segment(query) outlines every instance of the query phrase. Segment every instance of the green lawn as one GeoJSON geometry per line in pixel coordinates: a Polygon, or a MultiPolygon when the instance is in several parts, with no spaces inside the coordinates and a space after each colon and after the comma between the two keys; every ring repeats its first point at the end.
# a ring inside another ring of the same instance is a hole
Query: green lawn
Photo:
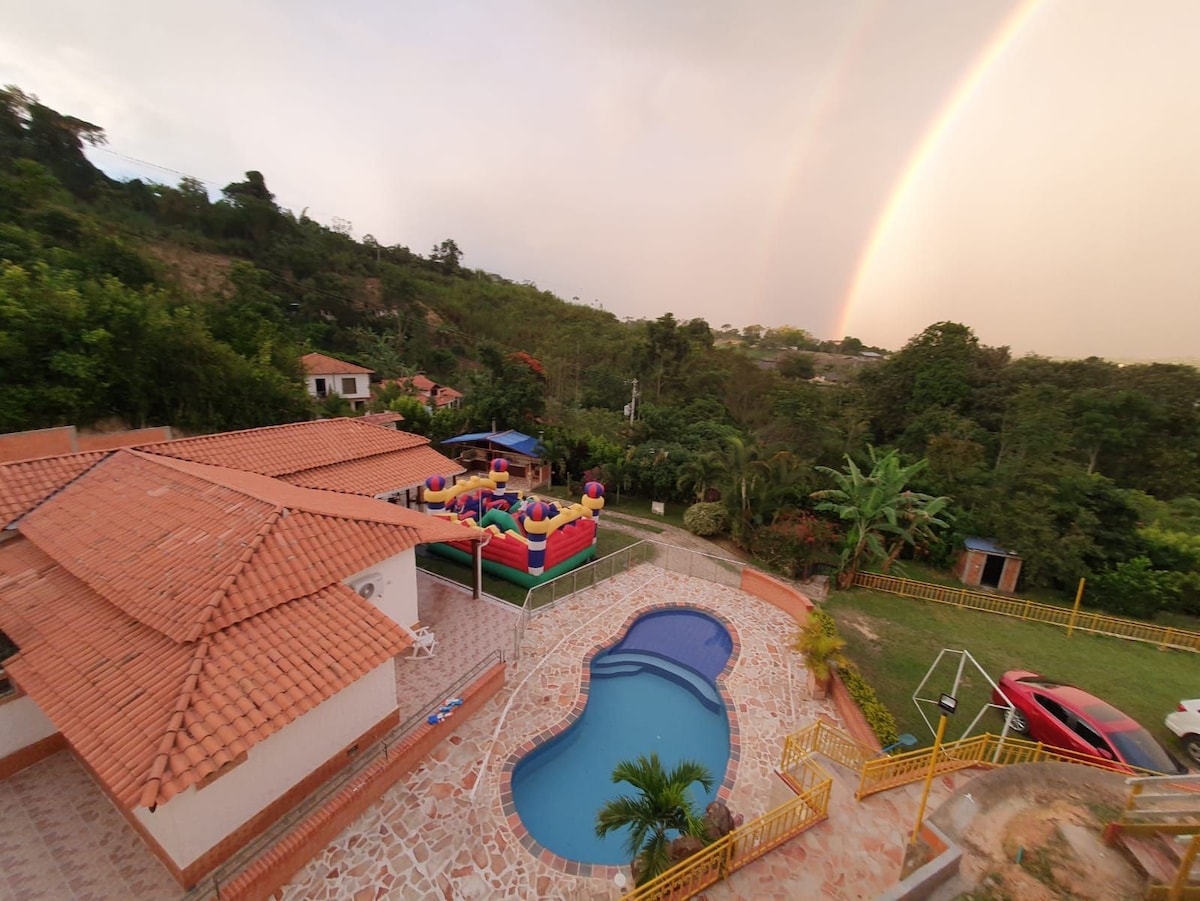
{"type": "Polygon", "coordinates": [[[605,494],[605,510],[644,518],[650,520],[660,520],[679,527],[683,528],[683,516],[689,505],[684,503],[672,502],[665,502],[665,513],[661,516],[653,513],[651,507],[651,500],[633,496],[624,492],[618,500],[616,493],[611,491],[605,494]]]}
{"type": "MultiPolygon", "coordinates": [[[[1079,685],[1133,716],[1178,757],[1181,751],[1175,738],[1163,724],[1163,718],[1183,699],[1200,696],[1200,655],[1179,651],[1160,651],[1154,645],[1079,633],[1068,639],[1065,629],[864,590],[835,592],[824,607],[836,619],[850,656],[897,719],[901,732],[911,732],[925,745],[933,740],[912,700],[913,693],[942,648],[967,649],[995,681],[1006,669],[1027,669],[1079,685]]],[[[947,727],[947,738],[958,738],[990,694],[989,686],[967,665],[958,711],[947,727]]],[[[933,698],[952,687],[957,661],[944,660],[922,695],[933,698]]],[[[974,731],[999,733],[1002,723],[999,714],[991,711],[982,718],[974,731]]]]}
{"type": "MultiPolygon", "coordinates": [[[[469,587],[473,585],[473,572],[471,568],[449,559],[434,555],[417,557],[417,565],[421,568],[469,587]]],[[[527,594],[527,589],[514,583],[493,576],[484,571],[483,578],[483,591],[488,594],[519,606],[523,605],[527,594]]],[[[599,559],[638,542],[637,536],[604,528],[602,519],[597,540],[597,550],[594,559],[599,559]]]]}

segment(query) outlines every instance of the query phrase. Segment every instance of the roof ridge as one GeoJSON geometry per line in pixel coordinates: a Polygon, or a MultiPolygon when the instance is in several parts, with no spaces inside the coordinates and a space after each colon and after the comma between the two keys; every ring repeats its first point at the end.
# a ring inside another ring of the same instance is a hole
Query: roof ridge
{"type": "Polygon", "coordinates": [[[219,612],[222,601],[226,599],[237,580],[245,570],[287,508],[276,505],[239,556],[234,566],[226,575],[219,586],[213,591],[195,623],[186,640],[193,641],[200,639],[207,631],[206,627],[219,612]]]}
{"type": "MultiPolygon", "coordinates": [[[[288,477],[294,477],[317,470],[367,460],[417,448],[423,446],[431,446],[430,440],[424,436],[416,436],[424,438],[424,444],[416,443],[403,448],[387,448],[346,459],[322,463],[301,469],[293,470],[283,474],[288,477]]],[[[362,422],[361,417],[354,420],[365,427],[378,428],[370,423],[362,422]]],[[[328,489],[312,489],[316,490],[330,490],[328,489]]]]}
{"type": "Polygon", "coordinates": [[[10,461],[11,465],[52,459],[56,457],[81,456],[98,452],[102,456],[94,461],[83,470],[36,503],[19,516],[13,519],[5,528],[15,528],[21,520],[57,496],[67,488],[92,471],[98,466],[106,462],[122,448],[114,448],[105,450],[80,452],[39,458],[27,461],[10,461]]]}
{"type": "Polygon", "coordinates": [[[146,807],[152,812],[156,809],[160,794],[162,779],[170,759],[170,753],[177,736],[183,729],[183,722],[187,709],[191,707],[194,694],[199,683],[199,677],[211,646],[211,640],[206,637],[200,641],[194,653],[182,688],[171,714],[166,731],[160,741],[145,782],[139,802],[140,806],[146,807]]]}

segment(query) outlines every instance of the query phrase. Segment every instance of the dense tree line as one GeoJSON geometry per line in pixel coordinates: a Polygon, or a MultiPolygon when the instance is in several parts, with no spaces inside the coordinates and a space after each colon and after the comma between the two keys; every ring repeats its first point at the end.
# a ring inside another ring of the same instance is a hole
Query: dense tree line
{"type": "Polygon", "coordinates": [[[856,356],[867,348],[855,337],[821,341],[799,328],[713,326],[701,319],[620,320],[597,305],[566,302],[535,286],[467,267],[463,250],[449,237],[424,255],[281,209],[261,173],[252,170],[217,193],[190,177],[174,186],[110,179],[88,162],[84,147],[105,141],[101,128],[49,109],[13,87],[0,96],[0,431],[117,419],[208,432],[347,412],[339,397],[313,409],[301,389],[298,355],[314,349],[368,366],[395,384],[380,389],[374,406],[399,410],[413,429],[440,439],[467,429],[516,428],[541,436],[558,482],[603,477],[614,498],[626,493],[683,504],[717,503],[722,513],[693,520],[725,523],[733,539],[782,570],[797,571],[836,558],[846,542],[882,550],[882,563],[913,553],[946,565],[966,534],[989,536],[1023,553],[1026,585],[1067,589],[1088,575],[1105,605],[1150,614],[1166,606],[1200,612],[1200,372],[1189,366],[1013,358],[1006,347],[986,347],[963,323],[935,323],[884,360],[856,356]],[[880,517],[912,527],[873,533],[825,494],[897,481],[895,492],[871,499],[880,517]],[[403,380],[419,372],[466,392],[463,409],[429,413],[403,388],[403,380]],[[855,374],[832,385],[812,379],[818,354],[850,354],[855,374]],[[918,528],[913,496],[936,501],[937,529],[918,528]]]}

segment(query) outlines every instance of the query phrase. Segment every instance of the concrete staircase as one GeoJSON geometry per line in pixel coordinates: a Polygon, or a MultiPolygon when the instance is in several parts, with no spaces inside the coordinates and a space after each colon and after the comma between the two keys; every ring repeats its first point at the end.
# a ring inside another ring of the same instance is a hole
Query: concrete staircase
{"type": "Polygon", "coordinates": [[[1147,899],[1200,899],[1200,776],[1131,778],[1127,780],[1131,787],[1130,796],[1120,818],[1110,826],[1108,835],[1112,843],[1123,850],[1148,879],[1147,899]],[[1182,869],[1187,869],[1187,876],[1179,882],[1182,869]]]}

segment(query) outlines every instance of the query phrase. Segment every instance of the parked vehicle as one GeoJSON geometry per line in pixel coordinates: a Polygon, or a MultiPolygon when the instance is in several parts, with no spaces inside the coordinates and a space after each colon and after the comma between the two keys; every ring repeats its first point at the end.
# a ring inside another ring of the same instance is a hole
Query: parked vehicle
{"type": "Polygon", "coordinates": [[[1075,686],[1055,681],[1033,672],[1016,670],[1004,674],[999,683],[999,690],[993,692],[993,703],[1007,707],[1001,692],[1013,705],[1009,723],[1011,729],[1028,735],[1033,739],[1063,750],[1113,763],[1114,768],[1129,771],[1133,768],[1167,774],[1187,773],[1186,767],[1170,754],[1136,721],[1106,702],[1075,686]]]}
{"type": "Polygon", "coordinates": [[[1195,763],[1200,764],[1200,699],[1180,701],[1176,711],[1166,716],[1165,725],[1179,738],[1190,759],[1195,763]]]}

